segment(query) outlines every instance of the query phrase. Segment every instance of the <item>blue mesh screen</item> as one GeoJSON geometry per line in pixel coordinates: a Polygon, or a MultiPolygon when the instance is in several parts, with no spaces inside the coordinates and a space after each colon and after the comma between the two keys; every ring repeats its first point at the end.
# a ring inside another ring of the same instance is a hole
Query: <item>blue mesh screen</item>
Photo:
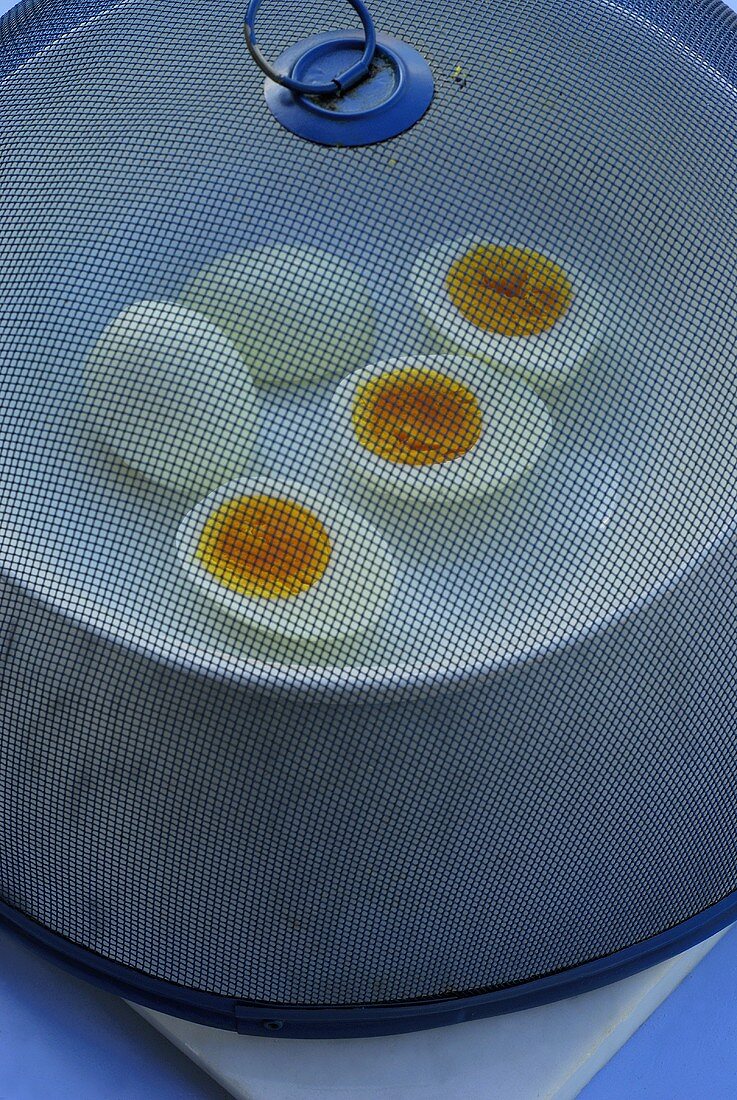
{"type": "MultiPolygon", "coordinates": [[[[155,979],[244,1001],[296,1006],[385,1004],[502,989],[611,955],[687,920],[737,890],[735,503],[737,400],[734,18],[720,4],[534,0],[373,3],[378,28],[414,46],[430,64],[437,91],[426,117],[393,141],[351,149],[309,143],[274,120],[243,39],[241,5],[225,0],[104,3],[21,5],[0,26],[2,205],[0,209],[0,431],[0,894],[6,903],[66,940],[155,979]]],[[[271,58],[304,36],[356,22],[348,8],[314,0],[263,7],[259,34],[271,58]]]]}

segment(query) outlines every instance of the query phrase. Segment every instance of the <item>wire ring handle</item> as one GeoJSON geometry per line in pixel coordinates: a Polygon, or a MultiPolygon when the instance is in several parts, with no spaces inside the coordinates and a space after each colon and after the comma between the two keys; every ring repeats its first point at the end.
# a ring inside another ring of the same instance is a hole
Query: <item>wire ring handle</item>
{"type": "Polygon", "coordinates": [[[270,64],[258,47],[255,29],[255,20],[263,0],[249,0],[244,21],[244,27],[246,43],[251,55],[261,70],[273,81],[300,95],[316,95],[339,94],[349,90],[367,76],[376,50],[376,31],[373,18],[362,0],[347,0],[360,17],[365,32],[365,44],[361,58],[353,65],[330,81],[319,84],[312,84],[278,73],[270,64]]]}

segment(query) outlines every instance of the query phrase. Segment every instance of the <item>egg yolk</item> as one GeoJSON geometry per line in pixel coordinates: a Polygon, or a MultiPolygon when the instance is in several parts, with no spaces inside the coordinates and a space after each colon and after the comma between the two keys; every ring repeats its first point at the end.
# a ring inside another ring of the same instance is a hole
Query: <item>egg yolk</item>
{"type": "Polygon", "coordinates": [[[199,540],[196,555],[207,571],[229,588],[244,596],[272,599],[293,597],[309,589],[323,576],[331,559],[332,545],[325,526],[311,510],[296,501],[258,494],[225,502],[208,518],[199,540]]]}
{"type": "Polygon", "coordinates": [[[353,425],[359,442],[372,453],[393,463],[415,466],[428,466],[456,459],[467,453],[481,438],[483,426],[482,415],[479,403],[472,391],[460,382],[437,371],[408,367],[380,375],[365,382],[358,389],[353,408],[353,425]]]}
{"type": "Polygon", "coordinates": [[[573,286],[563,270],[556,264],[537,252],[512,246],[480,245],[473,248],[451,265],[446,277],[446,288],[453,304],[467,321],[486,332],[513,337],[523,337],[540,334],[549,330],[566,314],[573,300],[573,286]]]}

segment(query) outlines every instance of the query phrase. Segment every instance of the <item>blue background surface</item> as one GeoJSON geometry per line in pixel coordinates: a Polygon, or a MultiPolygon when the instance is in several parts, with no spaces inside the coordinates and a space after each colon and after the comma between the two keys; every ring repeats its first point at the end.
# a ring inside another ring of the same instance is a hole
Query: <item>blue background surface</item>
{"type": "MultiPolygon", "coordinates": [[[[223,1100],[227,1094],[116,997],[100,992],[48,964],[5,934],[0,932],[0,1100],[188,1100],[223,1100]]],[[[737,927],[731,931],[582,1093],[582,1100],[735,1100],[737,1096],[737,927]]],[[[0,0],[0,14],[13,5],[6,0],[0,0]]],[[[737,0],[730,0],[729,6],[737,10],[737,0]]]]}
{"type": "Polygon", "coordinates": [[[44,961],[5,932],[0,932],[0,1100],[161,1100],[223,1100],[228,1095],[121,1000],[101,992],[44,961]]]}
{"type": "Polygon", "coordinates": [[[581,1100],[734,1100],[737,1095],[737,929],[736,925],[651,1017],[581,1094],[581,1100]]]}

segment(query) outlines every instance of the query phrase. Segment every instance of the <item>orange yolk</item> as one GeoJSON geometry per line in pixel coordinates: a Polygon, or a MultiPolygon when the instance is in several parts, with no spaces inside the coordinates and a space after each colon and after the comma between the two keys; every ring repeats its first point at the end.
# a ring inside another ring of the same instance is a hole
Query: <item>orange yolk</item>
{"type": "Polygon", "coordinates": [[[479,403],[472,391],[458,381],[439,372],[408,367],[385,373],[369,380],[359,387],[353,408],[353,425],[359,442],[372,453],[391,462],[413,466],[429,466],[455,459],[467,453],[481,439],[483,424],[479,403]]]}
{"type": "Polygon", "coordinates": [[[208,571],[230,589],[242,595],[272,599],[296,596],[310,588],[323,576],[331,559],[332,545],[325,526],[311,510],[295,501],[264,495],[252,495],[226,502],[213,512],[206,523],[199,540],[196,555],[208,571]]]}
{"type": "Polygon", "coordinates": [[[555,263],[534,251],[511,246],[479,245],[454,262],[446,275],[446,288],[453,304],[467,321],[486,332],[513,337],[523,337],[540,334],[549,330],[566,314],[573,300],[573,286],[563,270],[555,263]]]}

